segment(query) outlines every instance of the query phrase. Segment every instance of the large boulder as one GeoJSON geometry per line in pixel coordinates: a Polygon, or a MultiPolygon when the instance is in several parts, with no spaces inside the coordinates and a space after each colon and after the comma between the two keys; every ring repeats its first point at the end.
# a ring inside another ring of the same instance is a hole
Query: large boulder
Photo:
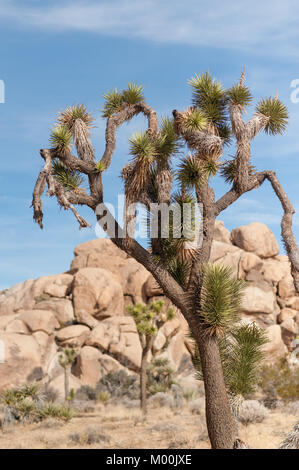
{"type": "Polygon", "coordinates": [[[112,273],[104,269],[98,268],[81,268],[75,275],[73,293],[73,300],[75,315],[78,321],[87,324],[92,328],[98,323],[91,318],[102,319],[117,315],[123,315],[124,307],[124,302],[122,286],[112,273]]]}
{"type": "Polygon", "coordinates": [[[269,314],[273,313],[276,308],[276,298],[271,285],[264,281],[257,282],[248,282],[245,287],[244,292],[242,303],[242,311],[248,314],[260,313],[269,314]]]}
{"type": "Polygon", "coordinates": [[[54,315],[51,311],[43,310],[29,310],[21,313],[19,319],[28,327],[31,332],[42,331],[48,334],[52,333],[54,330],[59,328],[59,323],[54,315]]]}
{"type": "Polygon", "coordinates": [[[2,344],[4,348],[4,362],[0,362],[0,390],[19,386],[32,381],[41,379],[43,375],[40,350],[39,346],[33,336],[21,334],[9,333],[0,333],[0,344],[2,344]]]}
{"type": "Polygon", "coordinates": [[[55,289],[55,287],[62,288],[64,292],[67,292],[71,285],[73,277],[68,274],[58,274],[60,275],[46,276],[33,280],[28,280],[18,284],[8,289],[2,294],[0,296],[0,316],[3,315],[12,314],[22,310],[29,310],[34,308],[37,302],[50,298],[52,295],[45,291],[51,290],[51,288],[55,289]]]}
{"type": "Polygon", "coordinates": [[[116,316],[104,320],[97,326],[93,330],[84,344],[98,348],[103,352],[108,353],[124,366],[132,370],[137,371],[139,370],[141,361],[141,347],[134,320],[129,316],[116,316]]]}
{"type": "Polygon", "coordinates": [[[74,311],[72,301],[66,298],[49,298],[48,300],[44,300],[39,302],[35,305],[34,309],[51,311],[55,316],[61,327],[65,326],[73,322],[75,318],[74,315],[74,311]]]}
{"type": "Polygon", "coordinates": [[[278,255],[279,251],[279,247],[272,231],[264,224],[256,222],[253,222],[245,226],[241,226],[237,228],[232,231],[232,240],[235,245],[244,250],[250,252],[254,252],[262,258],[267,258],[272,257],[278,255]]]}
{"type": "Polygon", "coordinates": [[[88,336],[89,336],[90,330],[86,325],[73,325],[63,328],[57,332],[55,336],[60,346],[64,347],[68,346],[69,347],[81,347],[84,343],[88,336]]]}
{"type": "Polygon", "coordinates": [[[229,244],[231,243],[231,235],[229,231],[225,226],[223,221],[216,220],[215,223],[214,231],[214,235],[213,239],[217,241],[223,242],[229,244]]]}
{"type": "Polygon", "coordinates": [[[266,357],[267,361],[273,363],[282,358],[286,355],[288,351],[286,346],[282,340],[281,329],[279,325],[270,325],[266,330],[268,341],[263,347],[266,357]]]}

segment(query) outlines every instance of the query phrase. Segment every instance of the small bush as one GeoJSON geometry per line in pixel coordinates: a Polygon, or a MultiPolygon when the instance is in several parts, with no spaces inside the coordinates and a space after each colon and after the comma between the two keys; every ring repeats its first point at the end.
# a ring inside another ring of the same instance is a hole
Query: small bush
{"type": "Polygon", "coordinates": [[[100,391],[97,395],[96,399],[97,399],[98,402],[103,403],[104,403],[104,404],[108,402],[110,397],[109,393],[108,393],[104,391],[100,391]]]}
{"type": "Polygon", "coordinates": [[[57,418],[61,419],[65,421],[68,421],[73,418],[75,414],[73,409],[68,405],[64,404],[55,404],[51,402],[49,402],[45,404],[45,405],[40,411],[40,415],[43,419],[48,417],[57,418]]]}
{"type": "Polygon", "coordinates": [[[261,423],[268,416],[269,412],[267,408],[256,400],[245,400],[241,405],[239,409],[238,419],[242,424],[246,425],[256,423],[261,423]]]}
{"type": "Polygon", "coordinates": [[[86,430],[81,433],[74,433],[69,435],[69,439],[76,444],[81,445],[90,445],[105,442],[109,442],[110,438],[106,435],[99,431],[99,430],[100,429],[91,427],[92,428],[87,428],[86,430]]]}
{"type": "Polygon", "coordinates": [[[260,371],[259,385],[266,397],[271,398],[280,398],[286,402],[296,400],[299,398],[299,366],[290,366],[285,359],[276,364],[264,366],[260,371]]]}
{"type": "Polygon", "coordinates": [[[107,374],[100,380],[95,389],[96,397],[99,393],[103,392],[107,393],[113,399],[118,399],[126,396],[131,399],[138,399],[140,394],[139,379],[137,375],[129,375],[125,370],[121,370],[117,372],[111,372],[107,374]]]}
{"type": "Polygon", "coordinates": [[[280,449],[299,449],[299,422],[297,422],[291,432],[289,433],[281,444],[279,448],[280,449]]]}
{"type": "Polygon", "coordinates": [[[182,393],[184,398],[186,402],[194,401],[197,397],[197,393],[196,390],[192,389],[184,389],[182,393]]]}
{"type": "Polygon", "coordinates": [[[173,397],[163,392],[159,392],[149,397],[148,401],[149,405],[155,408],[166,407],[174,407],[174,401],[173,397]]]}
{"type": "Polygon", "coordinates": [[[167,392],[171,387],[175,383],[173,379],[174,370],[170,367],[168,359],[161,358],[157,358],[148,366],[147,371],[147,389],[149,394],[153,394],[161,392],[167,392]]]}

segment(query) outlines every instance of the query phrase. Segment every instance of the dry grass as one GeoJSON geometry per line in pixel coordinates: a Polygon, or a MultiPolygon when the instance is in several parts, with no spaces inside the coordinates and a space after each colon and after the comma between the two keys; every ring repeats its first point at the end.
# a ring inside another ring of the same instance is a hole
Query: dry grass
{"type": "MultiPolygon", "coordinates": [[[[152,449],[165,448],[178,448],[185,449],[210,447],[207,437],[204,414],[191,414],[190,404],[175,412],[169,408],[149,409],[148,420],[144,421],[138,409],[128,409],[124,407],[107,404],[96,406],[93,412],[79,414],[68,423],[62,423],[52,418],[40,423],[12,426],[7,426],[0,431],[0,449],[38,449],[75,448],[119,449],[142,448],[152,449]]],[[[240,438],[247,442],[251,448],[277,448],[286,435],[296,422],[296,416],[289,413],[284,413],[283,409],[272,410],[262,423],[250,424],[248,426],[240,425],[240,438]]]]}

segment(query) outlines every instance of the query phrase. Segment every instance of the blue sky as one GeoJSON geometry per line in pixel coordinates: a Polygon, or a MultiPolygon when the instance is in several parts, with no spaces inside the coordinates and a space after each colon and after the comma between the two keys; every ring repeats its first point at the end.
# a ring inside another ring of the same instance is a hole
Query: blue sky
{"type": "MultiPolygon", "coordinates": [[[[59,209],[55,200],[44,198],[45,219],[43,232],[33,222],[30,206],[33,185],[41,166],[39,149],[48,145],[49,130],[55,121],[56,113],[72,103],[85,103],[96,119],[96,127],[92,133],[98,159],[103,152],[105,123],[99,115],[103,102],[102,93],[115,86],[123,89],[129,80],[143,84],[147,101],[160,115],[170,114],[174,108],[181,109],[189,105],[191,94],[186,81],[193,75],[207,69],[228,87],[237,80],[245,64],[247,82],[257,100],[264,96],[274,95],[277,90],[290,111],[290,124],[286,135],[274,137],[259,135],[252,148],[253,160],[258,169],[275,169],[295,208],[299,212],[298,177],[299,135],[299,105],[291,102],[291,82],[299,77],[299,9],[296,1],[251,1],[249,10],[247,1],[168,0],[163,2],[151,0],[81,1],[0,0],[0,80],[4,80],[6,89],[5,103],[0,105],[0,153],[1,157],[0,188],[0,290],[28,278],[61,272],[68,269],[74,247],[79,243],[95,237],[94,227],[80,232],[73,215],[59,209]]],[[[263,187],[249,194],[224,213],[221,218],[229,229],[254,221],[267,222],[280,242],[280,228],[281,208],[267,182],[263,187]]],[[[118,172],[128,159],[127,140],[131,133],[145,127],[144,119],[138,118],[118,131],[118,142],[113,164],[105,176],[105,200],[112,203],[122,188],[118,172]]],[[[220,196],[227,188],[217,177],[214,182],[216,195],[220,196]]],[[[294,229],[298,239],[299,233],[299,217],[294,215],[294,229]]],[[[83,210],[83,214],[94,224],[93,214],[83,210]]],[[[248,110],[249,118],[254,108],[248,110]]]]}

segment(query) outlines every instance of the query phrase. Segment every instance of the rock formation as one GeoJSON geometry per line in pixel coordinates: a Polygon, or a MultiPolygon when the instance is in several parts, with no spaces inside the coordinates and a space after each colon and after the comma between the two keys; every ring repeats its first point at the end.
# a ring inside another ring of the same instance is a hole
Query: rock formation
{"type": "MultiPolygon", "coordinates": [[[[81,244],[75,248],[70,270],[65,273],[22,282],[0,293],[0,340],[4,346],[4,362],[0,363],[0,389],[23,384],[30,380],[47,380],[51,387],[60,392],[63,388],[63,371],[58,361],[59,349],[67,346],[77,348],[78,356],[72,371],[70,387],[76,390],[82,385],[94,385],[107,373],[125,368],[133,373],[139,370],[141,350],[134,321],[126,312],[126,305],[141,302],[148,302],[163,295],[158,285],[145,268],[117,248],[109,239],[98,239],[81,244]]],[[[279,249],[274,235],[265,224],[253,223],[237,228],[230,233],[221,221],[217,221],[210,261],[232,266],[235,275],[247,281],[242,310],[242,322],[254,321],[268,332],[269,342],[265,347],[268,361],[274,361],[291,351],[299,328],[299,297],[295,294],[287,256],[278,256],[279,249]]],[[[190,356],[190,343],[187,325],[180,312],[176,311],[175,319],[165,324],[154,342],[154,353],[167,358],[185,386],[193,385],[193,372],[190,356]]]]}

